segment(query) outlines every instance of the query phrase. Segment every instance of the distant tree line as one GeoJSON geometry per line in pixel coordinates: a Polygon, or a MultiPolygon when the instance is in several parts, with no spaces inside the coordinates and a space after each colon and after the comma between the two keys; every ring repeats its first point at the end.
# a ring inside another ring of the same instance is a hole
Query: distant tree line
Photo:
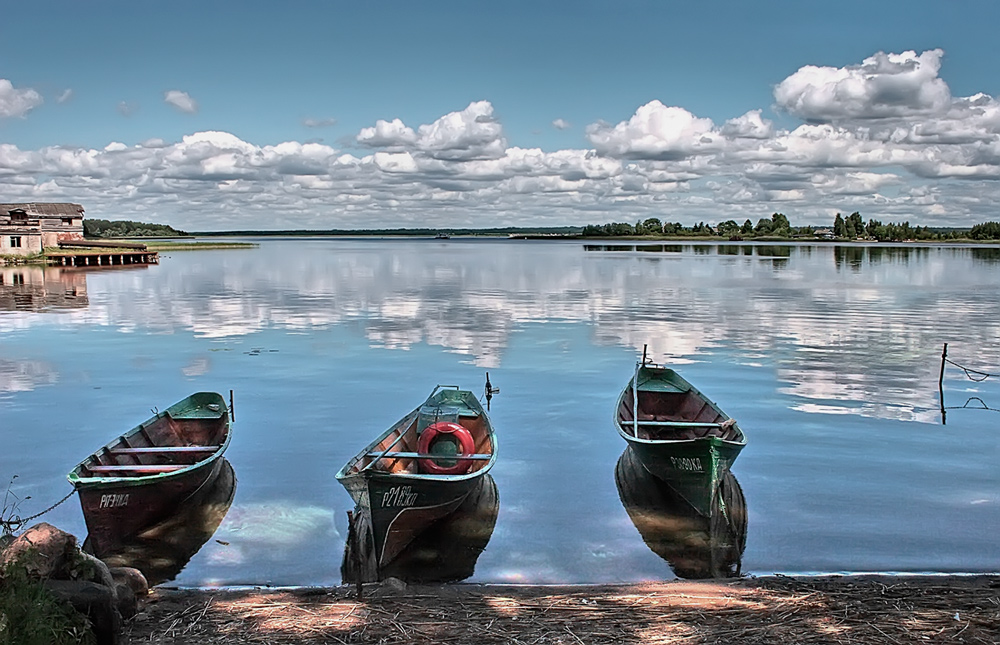
{"type": "Polygon", "coordinates": [[[687,227],[679,222],[663,222],[655,216],[632,224],[620,222],[585,226],[581,234],[587,237],[675,237],[682,236],[703,237],[710,236],[736,240],[759,238],[810,238],[821,237],[846,240],[861,239],[883,241],[971,239],[980,240],[1000,240],[1000,222],[989,222],[973,226],[971,230],[911,226],[909,222],[883,224],[880,220],[870,219],[866,222],[858,211],[845,217],[837,213],[830,229],[812,226],[793,227],[784,214],[775,212],[768,218],[762,218],[755,224],[748,218],[742,225],[731,219],[712,226],[703,222],[687,227]]]}
{"type": "Polygon", "coordinates": [[[100,219],[83,219],[84,237],[91,238],[145,237],[165,237],[188,236],[186,232],[177,230],[167,225],[127,221],[111,221],[100,219]]]}

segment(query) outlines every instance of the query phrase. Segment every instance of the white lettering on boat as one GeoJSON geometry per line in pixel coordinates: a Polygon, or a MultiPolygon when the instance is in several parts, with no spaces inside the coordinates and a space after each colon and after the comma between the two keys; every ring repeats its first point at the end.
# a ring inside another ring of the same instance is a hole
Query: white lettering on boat
{"type": "Polygon", "coordinates": [[[695,472],[703,472],[702,464],[700,459],[696,458],[672,457],[670,459],[671,464],[675,469],[679,470],[695,472]]]}
{"type": "Polygon", "coordinates": [[[406,507],[415,505],[418,494],[412,491],[412,486],[396,486],[391,488],[383,494],[382,507],[397,506],[402,506],[406,507]]]}
{"type": "Polygon", "coordinates": [[[128,505],[129,499],[129,494],[106,494],[101,496],[99,508],[103,509],[108,508],[124,507],[128,505]]]}

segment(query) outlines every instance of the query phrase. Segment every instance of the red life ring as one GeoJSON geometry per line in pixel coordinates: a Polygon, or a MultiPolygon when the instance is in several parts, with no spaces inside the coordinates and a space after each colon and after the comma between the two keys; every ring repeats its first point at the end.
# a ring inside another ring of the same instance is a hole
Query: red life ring
{"type": "MultiPolygon", "coordinates": [[[[469,455],[475,453],[475,442],[469,430],[457,423],[441,421],[426,427],[421,434],[418,443],[418,453],[423,454],[429,454],[431,447],[435,440],[443,435],[449,435],[458,441],[460,448],[458,455],[469,455]]],[[[418,461],[420,471],[428,474],[445,475],[454,475],[467,473],[471,465],[471,460],[457,458],[454,465],[446,467],[439,465],[433,458],[423,458],[418,461]]],[[[442,457],[451,458],[442,454],[442,457]]]]}

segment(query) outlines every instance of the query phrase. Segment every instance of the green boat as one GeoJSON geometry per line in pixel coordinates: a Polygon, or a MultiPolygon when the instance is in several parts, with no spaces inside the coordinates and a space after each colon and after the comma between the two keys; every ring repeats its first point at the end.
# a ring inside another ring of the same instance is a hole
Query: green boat
{"type": "MultiPolygon", "coordinates": [[[[453,386],[438,385],[425,401],[393,425],[354,457],[335,476],[347,490],[356,504],[352,517],[350,535],[356,542],[352,549],[355,567],[361,572],[375,572],[384,568],[430,525],[454,512],[478,486],[496,461],[496,437],[488,415],[472,392],[453,386]]],[[[370,574],[358,573],[362,579],[371,579],[370,574]]]]}
{"type": "Polygon", "coordinates": [[[620,395],[615,414],[615,424],[622,437],[627,441],[646,470],[667,484],[701,514],[707,517],[711,516],[712,506],[721,478],[729,469],[746,443],[746,437],[735,421],[674,370],[648,362],[644,356],[620,395]]]}

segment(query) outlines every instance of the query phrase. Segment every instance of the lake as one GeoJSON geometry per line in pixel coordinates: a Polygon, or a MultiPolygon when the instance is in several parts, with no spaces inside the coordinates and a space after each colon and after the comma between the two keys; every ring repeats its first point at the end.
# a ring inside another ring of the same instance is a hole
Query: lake
{"type": "MultiPolygon", "coordinates": [[[[642,352],[675,368],[739,422],[749,440],[732,471],[745,496],[748,527],[741,571],[752,574],[838,572],[997,572],[1000,563],[1000,376],[974,382],[955,364],[944,370],[945,417],[937,394],[943,344],[951,361],[989,374],[1000,373],[1000,250],[995,247],[625,243],[488,239],[261,238],[257,249],[162,253],[159,265],[88,270],[0,267],[0,479],[22,516],[38,512],[70,492],[64,475],[93,450],[196,390],[234,391],[235,423],[228,457],[238,482],[230,506],[214,534],[175,577],[180,585],[338,585],[351,499],[333,476],[348,459],[443,383],[482,393],[486,372],[499,391],[489,413],[498,433],[499,459],[491,472],[500,501],[495,526],[470,581],[532,583],[601,583],[673,578],[674,567],[646,544],[616,488],[615,467],[626,446],[612,424],[615,403],[642,352]]],[[[83,538],[86,532],[78,501],[73,497],[41,518],[83,538]]]]}

